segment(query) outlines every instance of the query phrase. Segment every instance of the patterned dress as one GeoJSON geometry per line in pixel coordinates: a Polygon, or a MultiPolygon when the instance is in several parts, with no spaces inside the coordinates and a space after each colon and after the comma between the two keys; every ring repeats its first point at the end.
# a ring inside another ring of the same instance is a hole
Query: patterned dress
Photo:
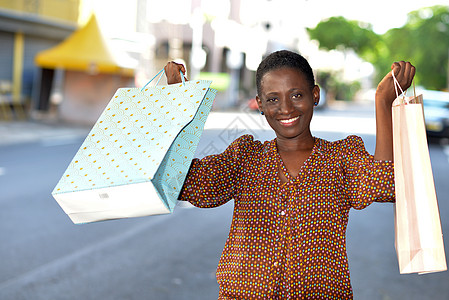
{"type": "Polygon", "coordinates": [[[180,198],[202,208],[216,207],[234,198],[234,211],[230,232],[220,259],[216,275],[220,288],[219,299],[353,299],[346,252],[346,230],[350,208],[362,209],[374,202],[394,202],[394,176],[393,163],[388,161],[376,161],[365,149],[362,139],[356,136],[350,136],[342,140],[331,142],[316,138],[312,153],[302,167],[297,177],[290,176],[277,151],[276,139],[262,143],[247,134],[235,140],[222,154],[208,156],[200,160],[194,160],[180,198]],[[280,168],[289,180],[283,184],[279,176],[280,168]]]}

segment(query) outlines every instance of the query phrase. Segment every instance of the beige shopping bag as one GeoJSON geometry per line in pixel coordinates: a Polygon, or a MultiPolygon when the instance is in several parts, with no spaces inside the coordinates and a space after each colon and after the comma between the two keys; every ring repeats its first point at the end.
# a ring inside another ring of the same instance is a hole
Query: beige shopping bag
{"type": "MultiPolygon", "coordinates": [[[[406,97],[403,92],[399,96],[396,88],[397,97],[392,106],[393,126],[394,164],[396,201],[395,208],[395,244],[401,274],[414,273],[426,273],[443,271],[447,270],[440,218],[434,184],[427,142],[422,104],[423,100],[423,95],[406,97]]],[[[395,85],[399,86],[393,74],[395,85]]]]}

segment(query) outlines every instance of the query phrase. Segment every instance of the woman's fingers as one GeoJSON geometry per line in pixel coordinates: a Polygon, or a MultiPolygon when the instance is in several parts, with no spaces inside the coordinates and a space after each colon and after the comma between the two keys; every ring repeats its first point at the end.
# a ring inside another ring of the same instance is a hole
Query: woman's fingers
{"type": "Polygon", "coordinates": [[[415,68],[410,62],[400,61],[398,62],[393,63],[392,68],[394,74],[398,82],[403,90],[404,90],[408,89],[411,85],[415,74],[416,69],[415,68]]]}
{"type": "Polygon", "coordinates": [[[376,102],[379,101],[379,103],[384,103],[390,106],[396,97],[395,86],[392,73],[396,79],[404,92],[406,90],[411,86],[415,73],[415,67],[409,62],[399,61],[395,62],[391,65],[392,72],[389,72],[382,80],[379,84],[376,91],[376,102]]]}
{"type": "Polygon", "coordinates": [[[409,69],[410,67],[409,72],[409,77],[408,86],[410,86],[412,84],[414,76],[415,76],[416,68],[410,63],[408,63],[409,69]]]}
{"type": "Polygon", "coordinates": [[[186,71],[184,65],[176,63],[172,61],[168,62],[164,68],[165,73],[167,78],[167,83],[169,84],[173,84],[182,82],[180,71],[185,75],[186,71]]]}

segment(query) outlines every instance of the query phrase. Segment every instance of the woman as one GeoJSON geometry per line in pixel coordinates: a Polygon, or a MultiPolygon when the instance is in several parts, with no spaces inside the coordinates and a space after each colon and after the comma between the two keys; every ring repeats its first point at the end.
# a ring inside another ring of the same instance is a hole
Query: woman
{"type": "MultiPolygon", "coordinates": [[[[320,92],[319,88],[315,83],[311,67],[301,55],[288,51],[279,51],[271,54],[262,61],[256,73],[257,99],[259,109],[276,134],[276,139],[262,143],[245,134],[233,142],[223,153],[194,160],[180,197],[198,207],[216,207],[234,198],[234,210],[231,228],[217,270],[217,278],[220,288],[219,299],[352,299],[352,293],[346,251],[346,230],[350,208],[362,209],[374,202],[394,202],[394,185],[391,108],[395,95],[391,72],[378,85],[376,96],[376,148],[374,157],[367,152],[360,137],[350,136],[342,140],[331,142],[311,136],[310,125],[314,107],[318,105],[320,92]]],[[[416,69],[408,62],[397,62],[392,65],[392,70],[404,90],[410,86],[416,69]]],[[[177,83],[181,81],[179,70],[185,71],[183,66],[168,62],[166,69],[168,83],[177,83]]]]}

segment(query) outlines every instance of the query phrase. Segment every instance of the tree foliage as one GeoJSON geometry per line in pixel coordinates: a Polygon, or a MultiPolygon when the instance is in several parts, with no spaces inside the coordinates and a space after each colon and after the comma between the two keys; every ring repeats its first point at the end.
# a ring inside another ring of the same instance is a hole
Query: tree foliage
{"type": "Polygon", "coordinates": [[[425,8],[409,13],[407,22],[403,27],[391,29],[384,34],[378,35],[373,31],[371,26],[355,21],[349,21],[342,17],[334,17],[320,23],[313,29],[308,29],[311,38],[318,41],[321,49],[329,50],[334,49],[352,49],[363,59],[373,64],[377,74],[375,80],[379,81],[390,69],[392,62],[400,60],[411,61],[417,68],[416,82],[429,89],[443,89],[447,87],[449,45],[449,6],[434,6],[429,8],[425,8]]]}
{"type": "Polygon", "coordinates": [[[362,53],[373,47],[377,42],[378,37],[372,30],[370,24],[365,24],[355,21],[349,21],[342,17],[332,17],[324,22],[320,22],[315,29],[308,29],[311,38],[319,41],[320,47],[327,50],[338,49],[345,49],[349,48],[354,50],[357,53],[362,53]],[[366,25],[366,28],[362,27],[366,25]]]}

